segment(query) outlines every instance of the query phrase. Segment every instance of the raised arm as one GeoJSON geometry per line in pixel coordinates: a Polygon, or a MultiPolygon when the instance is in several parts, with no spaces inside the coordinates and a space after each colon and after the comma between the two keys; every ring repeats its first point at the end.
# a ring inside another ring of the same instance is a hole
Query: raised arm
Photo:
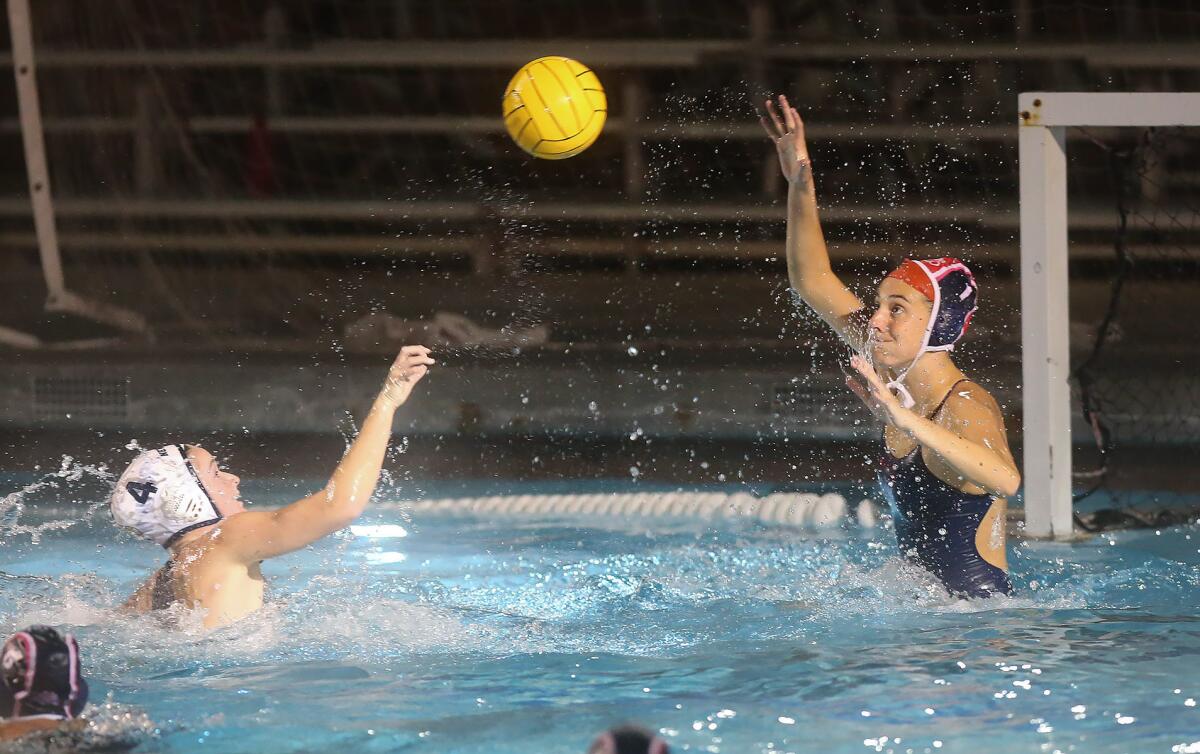
{"type": "Polygon", "coordinates": [[[759,119],[777,149],[782,172],[788,183],[786,255],[790,284],[807,305],[835,330],[840,337],[857,349],[861,349],[866,329],[855,315],[864,309],[864,305],[833,272],[819,220],[810,160],[805,139],[803,122],[797,112],[781,94],[777,107],[773,101],[766,100],[767,115],[759,119]]]}
{"type": "Polygon", "coordinates": [[[434,362],[424,346],[405,346],[395,360],[384,385],[364,421],[361,429],[324,489],[276,511],[246,512],[232,517],[222,524],[218,542],[239,560],[250,563],[294,551],[347,526],[362,513],[376,486],[390,436],[395,410],[404,404],[413,389],[434,362]]]}

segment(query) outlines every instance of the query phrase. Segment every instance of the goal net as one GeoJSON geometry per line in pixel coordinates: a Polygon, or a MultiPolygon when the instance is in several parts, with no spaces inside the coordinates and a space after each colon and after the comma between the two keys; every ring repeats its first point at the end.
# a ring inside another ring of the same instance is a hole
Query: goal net
{"type": "MultiPolygon", "coordinates": [[[[1072,265],[1072,382],[1075,420],[1080,427],[1074,458],[1074,496],[1081,512],[1106,505],[1127,509],[1108,518],[1115,522],[1128,518],[1152,523],[1156,513],[1144,508],[1200,503],[1200,484],[1196,483],[1195,464],[1200,452],[1200,346],[1194,331],[1200,312],[1200,126],[1070,130],[1070,201],[1085,213],[1070,239],[1081,253],[1072,265]]],[[[1105,522],[1081,519],[1080,524],[1097,526],[1105,522]]]]}

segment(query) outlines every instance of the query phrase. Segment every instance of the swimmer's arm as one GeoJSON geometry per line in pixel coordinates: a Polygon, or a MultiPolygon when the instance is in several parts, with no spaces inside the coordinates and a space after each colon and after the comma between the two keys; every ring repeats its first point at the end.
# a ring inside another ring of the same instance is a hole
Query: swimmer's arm
{"type": "Polygon", "coordinates": [[[356,438],[325,487],[320,491],[276,511],[257,511],[238,514],[222,524],[221,543],[236,553],[239,560],[249,563],[284,554],[301,548],[347,526],[361,514],[375,489],[385,455],[396,409],[406,401],[412,389],[434,363],[425,347],[409,346],[403,349],[393,365],[386,384],[374,402],[356,438]]]}
{"type": "Polygon", "coordinates": [[[117,609],[119,613],[128,614],[141,614],[150,612],[152,600],[153,583],[153,579],[145,583],[117,609]]]}
{"type": "Polygon", "coordinates": [[[13,740],[36,733],[63,730],[82,730],[86,725],[86,721],[80,719],[70,720],[64,720],[45,718],[20,718],[12,720],[0,720],[0,741],[6,741],[13,740]]]}
{"type": "Polygon", "coordinates": [[[964,480],[993,495],[1006,498],[1016,494],[1022,480],[1008,446],[1001,413],[991,396],[979,388],[972,388],[950,396],[943,411],[944,426],[903,408],[906,415],[895,424],[916,439],[919,444],[933,452],[964,480]]]}
{"type": "Polygon", "coordinates": [[[788,181],[787,224],[785,250],[790,284],[803,301],[844,340],[861,351],[866,331],[857,315],[866,305],[834,274],[819,219],[810,160],[805,140],[803,123],[797,111],[781,95],[777,111],[775,104],[768,100],[767,107],[769,118],[761,118],[763,126],[776,145],[783,174],[788,181]]]}

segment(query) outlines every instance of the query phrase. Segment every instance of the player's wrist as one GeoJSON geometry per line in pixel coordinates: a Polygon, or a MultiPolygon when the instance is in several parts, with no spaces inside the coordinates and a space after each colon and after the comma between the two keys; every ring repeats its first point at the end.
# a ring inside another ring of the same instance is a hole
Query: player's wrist
{"type": "Polygon", "coordinates": [[[910,437],[915,437],[917,429],[917,423],[923,418],[911,410],[903,407],[899,402],[895,403],[887,406],[890,422],[898,429],[910,437]]]}
{"type": "Polygon", "coordinates": [[[796,159],[794,169],[786,175],[786,179],[790,185],[807,190],[811,190],[813,185],[812,180],[812,169],[811,160],[806,157],[796,159]]]}
{"type": "Polygon", "coordinates": [[[374,402],[373,410],[389,411],[394,412],[404,403],[403,399],[389,394],[388,389],[384,388],[377,396],[374,402]]]}

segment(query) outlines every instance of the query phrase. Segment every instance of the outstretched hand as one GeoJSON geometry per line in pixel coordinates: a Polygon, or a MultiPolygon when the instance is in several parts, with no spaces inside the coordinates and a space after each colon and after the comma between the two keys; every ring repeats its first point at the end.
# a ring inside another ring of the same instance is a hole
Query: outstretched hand
{"type": "Polygon", "coordinates": [[[391,366],[380,397],[396,408],[405,403],[414,387],[425,375],[431,365],[435,364],[427,347],[416,345],[403,347],[391,366]]]}
{"type": "Polygon", "coordinates": [[[846,384],[872,412],[880,420],[898,425],[904,409],[898,398],[889,390],[872,365],[860,355],[856,354],[851,359],[851,365],[862,378],[862,382],[849,373],[846,378],[846,384]]]}
{"type": "Polygon", "coordinates": [[[778,95],[778,105],[771,99],[766,100],[765,104],[767,115],[760,115],[760,122],[776,146],[783,176],[791,183],[806,189],[811,186],[811,164],[805,139],[803,122],[797,110],[791,106],[785,95],[778,95]]]}

